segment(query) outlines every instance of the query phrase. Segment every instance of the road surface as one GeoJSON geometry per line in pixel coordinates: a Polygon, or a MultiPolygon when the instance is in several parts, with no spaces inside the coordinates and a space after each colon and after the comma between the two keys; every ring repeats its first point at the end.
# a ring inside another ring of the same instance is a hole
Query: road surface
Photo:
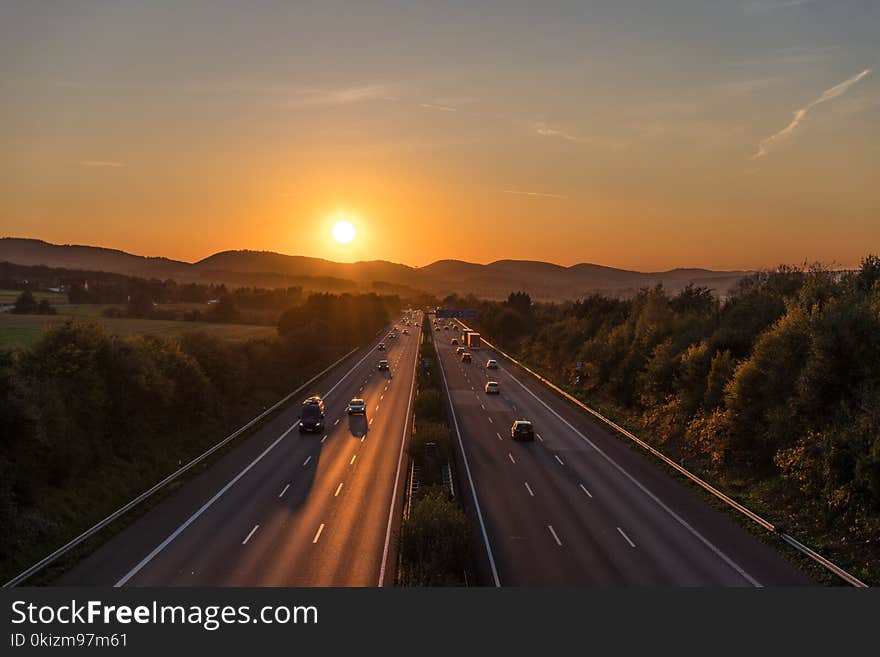
{"type": "Polygon", "coordinates": [[[298,433],[299,398],[233,450],[115,536],[59,579],[58,585],[177,586],[372,586],[393,584],[396,535],[405,471],[401,465],[410,410],[421,320],[391,341],[384,335],[348,359],[303,395],[322,394],[326,405],[326,430],[316,434],[298,433]],[[367,416],[347,416],[347,401],[356,396],[367,400],[367,416]],[[388,358],[392,372],[377,371],[377,360],[388,358]],[[375,345],[383,340],[388,351],[378,353],[375,345]]]}
{"type": "Polygon", "coordinates": [[[609,434],[530,376],[485,347],[473,352],[473,364],[462,363],[451,342],[457,330],[431,331],[435,337],[467,463],[485,529],[486,579],[501,586],[552,586],[597,587],[761,586],[811,584],[806,576],[724,514],[708,506],[701,497],[669,476],[645,455],[631,450],[620,438],[609,434]],[[532,420],[538,436],[534,443],[512,442],[509,431],[514,419],[532,420]],[[484,386],[489,379],[499,382],[501,395],[485,395],[484,386]],[[490,371],[484,366],[489,358],[498,359],[499,369],[490,371]]]}

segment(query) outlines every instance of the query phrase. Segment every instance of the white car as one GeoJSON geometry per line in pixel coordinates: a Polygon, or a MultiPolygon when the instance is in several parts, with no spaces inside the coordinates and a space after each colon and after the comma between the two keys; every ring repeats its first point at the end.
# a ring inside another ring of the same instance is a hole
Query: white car
{"type": "Polygon", "coordinates": [[[489,359],[486,364],[486,368],[489,369],[497,370],[498,368],[498,364],[496,360],[494,359],[489,359]]]}
{"type": "Polygon", "coordinates": [[[365,416],[366,408],[365,400],[361,398],[352,398],[348,405],[347,411],[349,415],[364,414],[365,416]]]}
{"type": "Polygon", "coordinates": [[[500,390],[499,383],[495,381],[489,381],[485,384],[484,389],[486,394],[500,394],[500,390]]]}

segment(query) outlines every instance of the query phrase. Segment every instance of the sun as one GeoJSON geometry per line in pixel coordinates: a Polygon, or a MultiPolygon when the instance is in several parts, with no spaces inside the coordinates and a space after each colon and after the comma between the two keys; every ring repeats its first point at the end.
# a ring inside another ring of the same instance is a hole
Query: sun
{"type": "Polygon", "coordinates": [[[349,221],[341,220],[343,221],[338,221],[333,225],[332,234],[335,241],[341,244],[347,244],[353,241],[356,235],[356,230],[353,224],[349,221]]]}

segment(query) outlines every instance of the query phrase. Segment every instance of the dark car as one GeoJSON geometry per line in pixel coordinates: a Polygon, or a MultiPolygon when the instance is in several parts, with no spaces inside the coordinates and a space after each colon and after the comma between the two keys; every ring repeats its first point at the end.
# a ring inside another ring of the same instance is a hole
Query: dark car
{"type": "Polygon", "coordinates": [[[466,363],[471,363],[472,361],[472,356],[469,352],[465,352],[461,354],[461,362],[466,363]]]}
{"type": "Polygon", "coordinates": [[[313,403],[303,403],[301,411],[299,428],[301,433],[322,431],[324,428],[324,416],[323,406],[313,403]]]}
{"type": "Polygon", "coordinates": [[[380,342],[377,348],[378,351],[385,351],[386,349],[385,344],[380,342]]]}
{"type": "Polygon", "coordinates": [[[378,361],[377,369],[380,371],[388,371],[389,369],[389,363],[387,360],[383,359],[383,360],[378,361]]]}
{"type": "Polygon", "coordinates": [[[533,426],[531,422],[526,420],[515,420],[511,428],[511,436],[513,440],[534,441],[535,434],[533,426]]]}

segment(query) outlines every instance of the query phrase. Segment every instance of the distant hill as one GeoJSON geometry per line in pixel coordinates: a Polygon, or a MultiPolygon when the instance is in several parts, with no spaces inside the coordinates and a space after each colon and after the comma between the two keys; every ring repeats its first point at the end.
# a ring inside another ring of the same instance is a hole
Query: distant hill
{"type": "Polygon", "coordinates": [[[18,264],[85,269],[184,281],[223,283],[234,286],[286,287],[296,285],[308,290],[345,291],[393,291],[401,293],[426,291],[441,297],[453,293],[464,295],[471,293],[483,298],[505,298],[511,291],[526,290],[536,299],[555,300],[579,298],[594,291],[626,296],[643,287],[661,284],[674,293],[691,283],[712,288],[722,296],[747,272],[698,269],[675,269],[663,272],[637,272],[587,263],[567,267],[541,261],[501,260],[484,265],[449,259],[438,261],[423,267],[414,267],[382,260],[342,263],[317,258],[247,250],[219,252],[195,263],[190,263],[158,257],[144,257],[118,250],[78,245],[57,245],[34,239],[0,238],[0,260],[18,264]]]}

